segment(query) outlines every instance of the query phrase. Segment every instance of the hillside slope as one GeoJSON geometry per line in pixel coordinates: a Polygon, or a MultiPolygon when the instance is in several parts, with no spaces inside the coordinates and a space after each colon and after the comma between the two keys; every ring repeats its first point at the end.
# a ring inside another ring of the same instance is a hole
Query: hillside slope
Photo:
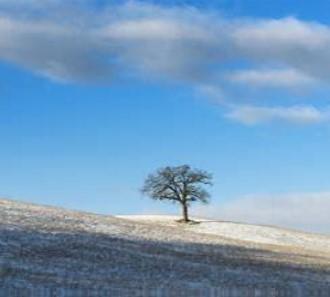
{"type": "Polygon", "coordinates": [[[267,227],[205,221],[198,224],[186,226],[174,222],[170,218],[144,217],[117,217],[97,215],[0,199],[0,296],[162,296],[330,296],[330,237],[267,227]],[[252,239],[247,235],[252,230],[256,230],[252,239]]]}
{"type": "MultiPolygon", "coordinates": [[[[296,231],[277,227],[270,226],[246,224],[234,222],[210,220],[211,219],[193,218],[199,224],[189,224],[184,227],[187,231],[195,232],[203,234],[216,235],[235,240],[245,241],[244,245],[259,244],[284,246],[301,250],[312,251],[319,253],[323,253],[330,254],[330,236],[296,231]]],[[[123,216],[115,216],[117,217],[131,220],[137,222],[155,224],[165,226],[178,226],[176,221],[180,219],[180,217],[159,215],[131,215],[123,216]]]]}

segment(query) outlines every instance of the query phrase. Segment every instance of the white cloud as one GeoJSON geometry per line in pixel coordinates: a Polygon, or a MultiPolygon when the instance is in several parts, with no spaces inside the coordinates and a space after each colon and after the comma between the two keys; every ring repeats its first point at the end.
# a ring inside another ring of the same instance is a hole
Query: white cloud
{"type": "Polygon", "coordinates": [[[0,59],[20,65],[42,75],[63,81],[90,82],[110,82],[115,79],[130,76],[140,76],[159,77],[181,82],[197,81],[204,77],[209,75],[207,67],[211,62],[210,55],[216,48],[212,44],[216,43],[215,35],[208,29],[209,25],[197,11],[168,9],[146,4],[136,4],[131,2],[121,6],[115,6],[110,10],[88,14],[79,14],[73,19],[69,12],[56,12],[52,16],[47,8],[44,17],[35,18],[32,12],[30,17],[25,15],[17,17],[11,13],[0,16],[0,59]],[[61,20],[59,13],[64,15],[61,20]]]}
{"type": "Polygon", "coordinates": [[[287,228],[292,228],[305,231],[317,232],[330,234],[330,218],[329,214],[330,204],[330,192],[321,192],[319,193],[296,193],[277,195],[252,195],[237,199],[225,202],[219,205],[201,206],[194,210],[195,214],[200,216],[232,221],[281,226],[287,228]]]}
{"type": "Polygon", "coordinates": [[[313,86],[318,82],[313,78],[295,69],[254,69],[252,70],[242,70],[236,71],[229,75],[229,80],[235,82],[241,83],[249,86],[260,87],[282,87],[286,88],[303,87],[313,86]]]}
{"type": "Polygon", "coordinates": [[[267,107],[245,106],[235,106],[231,112],[227,114],[227,117],[234,120],[242,123],[251,125],[265,122],[269,122],[277,120],[295,123],[304,124],[309,124],[325,122],[330,120],[330,112],[328,109],[324,110],[320,110],[312,106],[302,106],[280,107],[267,107]]]}
{"type": "MultiPolygon", "coordinates": [[[[289,50],[298,50],[302,48],[314,50],[314,49],[318,50],[329,45],[330,39],[329,33],[330,35],[329,27],[315,22],[307,22],[301,21],[293,17],[288,17],[288,18],[251,21],[239,24],[233,32],[234,39],[238,43],[240,47],[252,50],[259,51],[267,49],[271,51],[271,54],[279,54],[289,50]]],[[[265,55],[269,55],[270,53],[266,51],[265,55]]]]}
{"type": "Polygon", "coordinates": [[[314,22],[305,22],[291,17],[289,18],[250,21],[239,25],[233,31],[232,36],[237,48],[241,54],[250,59],[260,62],[270,62],[285,65],[290,68],[295,68],[311,77],[322,80],[328,80],[330,72],[329,68],[325,66],[330,62],[330,57],[329,53],[330,45],[330,30],[329,26],[314,22]]]}
{"type": "MultiPolygon", "coordinates": [[[[215,12],[204,12],[191,7],[168,7],[131,1],[121,5],[113,5],[101,10],[87,10],[86,1],[74,1],[64,2],[55,0],[39,1],[12,1],[0,0],[0,60],[10,62],[57,81],[87,83],[112,83],[118,79],[141,79],[164,80],[188,85],[195,89],[204,89],[209,97],[221,98],[220,103],[230,107],[237,96],[237,90],[253,84],[262,95],[264,87],[280,88],[286,90],[308,86],[317,89],[329,84],[330,80],[330,29],[327,25],[290,18],[257,20],[227,19],[221,17],[215,12]],[[250,65],[251,69],[240,69],[240,60],[250,65]],[[216,90],[221,90],[221,95],[214,94],[216,90]],[[232,83],[228,86],[228,76],[232,83]]],[[[282,120],[307,123],[322,122],[328,118],[327,112],[312,106],[307,106],[302,102],[300,107],[294,106],[272,108],[274,101],[264,107],[253,107],[253,101],[250,106],[236,107],[227,117],[246,123],[257,123],[269,120],[282,120]]]]}
{"type": "Polygon", "coordinates": [[[59,25],[44,21],[33,22],[29,22],[14,20],[10,18],[0,18],[0,59],[8,61],[22,66],[35,72],[61,81],[78,82],[90,82],[101,81],[106,78],[111,76],[112,70],[100,57],[102,50],[97,39],[87,31],[82,28],[73,28],[70,26],[59,25]]]}
{"type": "MultiPolygon", "coordinates": [[[[269,69],[267,82],[264,78],[263,84],[269,83],[275,85],[282,86],[287,78],[294,82],[321,79],[322,73],[330,74],[326,62],[330,61],[330,30],[327,26],[313,23],[303,22],[293,18],[260,21],[256,20],[246,21],[224,19],[217,15],[203,12],[193,8],[177,7],[171,8],[135,2],[113,6],[109,9],[89,13],[79,9],[77,15],[72,19],[73,13],[65,11],[59,1],[47,1],[43,5],[30,2],[24,6],[40,8],[38,20],[33,12],[29,15],[5,11],[0,18],[0,35],[1,47],[0,58],[7,59],[47,75],[55,76],[51,67],[40,67],[49,60],[62,66],[57,68],[76,68],[79,61],[83,64],[88,59],[92,74],[86,76],[99,75],[92,72],[100,67],[103,74],[105,67],[111,69],[103,75],[115,74],[128,68],[141,70],[147,72],[153,71],[152,75],[158,75],[185,81],[195,81],[197,77],[205,84],[210,78],[219,77],[222,66],[240,59],[249,59],[257,64],[277,63],[290,66],[290,70],[280,71],[269,69]],[[272,77],[281,83],[272,83],[272,77]],[[78,58],[72,59],[73,50],[78,58]],[[47,5],[52,9],[46,9],[47,5]]],[[[252,69],[248,76],[258,76],[252,69]]],[[[78,82],[81,75],[76,73],[78,82]]],[[[65,72],[72,73],[70,69],[65,72]]]]}
{"type": "Polygon", "coordinates": [[[154,18],[150,17],[150,18],[139,20],[120,21],[106,28],[105,32],[107,36],[112,38],[134,40],[141,40],[148,41],[146,40],[158,41],[165,40],[169,42],[173,40],[181,41],[187,39],[194,40],[200,42],[209,42],[214,36],[202,28],[202,27],[189,24],[176,20],[172,20],[159,18],[154,18]]]}

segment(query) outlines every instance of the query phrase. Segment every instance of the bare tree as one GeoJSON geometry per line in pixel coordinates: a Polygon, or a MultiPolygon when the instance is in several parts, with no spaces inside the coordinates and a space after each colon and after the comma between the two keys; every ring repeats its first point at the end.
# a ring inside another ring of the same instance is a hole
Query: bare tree
{"type": "Polygon", "coordinates": [[[212,175],[205,171],[197,169],[193,169],[187,165],[161,168],[155,173],[148,176],[141,191],[144,194],[156,200],[168,200],[182,205],[183,222],[189,222],[188,212],[188,208],[192,202],[199,201],[205,204],[209,202],[210,195],[203,187],[203,185],[212,185],[212,175]]]}

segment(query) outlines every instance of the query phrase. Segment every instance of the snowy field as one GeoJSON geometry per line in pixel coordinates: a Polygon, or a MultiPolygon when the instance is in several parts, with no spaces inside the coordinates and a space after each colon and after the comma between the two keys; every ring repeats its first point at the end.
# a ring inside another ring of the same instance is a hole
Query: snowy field
{"type": "MultiPolygon", "coordinates": [[[[330,236],[307,233],[269,226],[262,226],[232,222],[210,220],[199,218],[190,218],[194,221],[198,222],[198,224],[187,225],[186,230],[203,234],[215,235],[237,240],[246,241],[246,244],[251,243],[275,245],[292,247],[314,251],[330,253],[330,236]]],[[[152,215],[131,215],[129,216],[117,216],[115,217],[141,222],[153,224],[157,223],[166,226],[177,226],[176,221],[181,218],[176,216],[152,215]]]]}
{"type": "Polygon", "coordinates": [[[40,206],[0,199],[0,297],[15,296],[153,296],[217,296],[221,297],[252,296],[303,296],[330,296],[330,237],[299,232],[272,227],[240,224],[236,223],[195,219],[199,223],[187,225],[176,223],[177,217],[157,216],[126,216],[114,217],[66,210],[59,208],[40,206]]]}

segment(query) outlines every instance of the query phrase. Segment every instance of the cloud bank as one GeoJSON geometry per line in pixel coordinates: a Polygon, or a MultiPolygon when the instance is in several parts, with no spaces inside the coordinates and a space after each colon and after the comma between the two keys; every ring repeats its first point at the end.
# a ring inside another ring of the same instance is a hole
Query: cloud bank
{"type": "Polygon", "coordinates": [[[144,80],[163,81],[184,84],[195,90],[213,89],[209,94],[215,100],[221,95],[219,102],[228,108],[227,118],[249,124],[254,124],[279,120],[288,122],[308,124],[326,122],[330,120],[328,108],[323,101],[310,101],[315,91],[328,88],[330,77],[330,27],[316,22],[308,22],[292,17],[285,17],[281,19],[227,19],[215,11],[203,11],[187,6],[166,7],[133,1],[110,5],[101,9],[88,9],[87,1],[76,1],[72,0],[65,2],[53,0],[37,1],[16,1],[0,0],[0,60],[17,65],[38,74],[56,81],[74,83],[92,83],[111,84],[117,81],[144,80]],[[298,89],[304,89],[304,96],[295,96],[296,103],[285,99],[298,89]],[[268,95],[274,91],[281,92],[281,99],[268,95]]]}
{"type": "Polygon", "coordinates": [[[206,217],[211,217],[216,219],[250,223],[280,226],[287,228],[292,228],[304,231],[315,232],[330,234],[330,219],[328,212],[330,205],[330,193],[326,192],[318,193],[296,193],[277,195],[252,195],[229,201],[217,206],[205,206],[197,207],[194,211],[195,215],[206,217]]]}

